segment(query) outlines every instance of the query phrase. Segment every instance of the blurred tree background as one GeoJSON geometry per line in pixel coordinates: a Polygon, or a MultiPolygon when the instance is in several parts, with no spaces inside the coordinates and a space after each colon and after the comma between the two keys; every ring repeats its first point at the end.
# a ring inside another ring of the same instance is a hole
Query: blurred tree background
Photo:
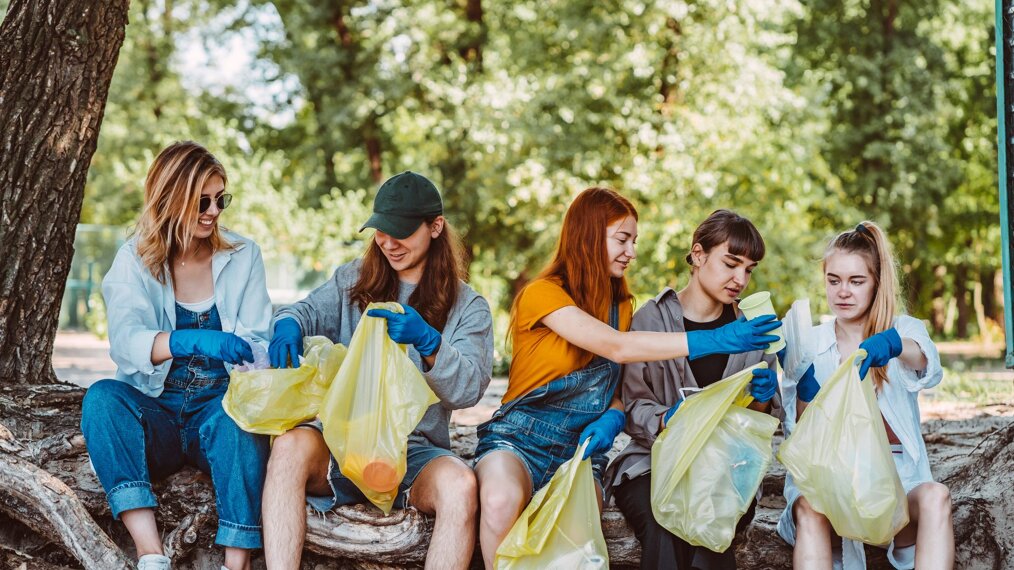
{"type": "Polygon", "coordinates": [[[368,214],[378,182],[407,168],[426,174],[443,190],[449,220],[462,232],[471,256],[472,283],[496,308],[500,340],[512,296],[548,259],[566,206],[576,193],[593,184],[616,188],[635,201],[640,211],[638,258],[629,277],[641,302],[666,285],[681,287],[689,274],[683,261],[694,227],[716,208],[731,208],[753,220],[765,237],[769,252],[752,279],[751,290],[771,290],[782,311],[797,297],[809,297],[815,313],[826,312],[818,262],[828,237],[867,218],[886,226],[901,261],[910,313],[929,320],[937,337],[993,339],[1002,320],[994,94],[993,4],[941,0],[654,0],[373,0],[357,1],[235,0],[135,0],[87,186],[81,223],[130,227],[140,210],[146,168],[159,150],[174,140],[195,139],[208,147],[225,162],[235,200],[222,221],[260,242],[270,267],[300,288],[313,287],[338,265],[360,254],[364,241],[355,231],[368,214]]]}

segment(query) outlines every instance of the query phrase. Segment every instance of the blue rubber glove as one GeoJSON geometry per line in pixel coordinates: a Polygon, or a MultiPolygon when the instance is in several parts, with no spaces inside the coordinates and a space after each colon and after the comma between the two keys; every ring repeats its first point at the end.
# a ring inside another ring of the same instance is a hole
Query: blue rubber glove
{"type": "Polygon", "coordinates": [[[903,349],[902,339],[896,329],[890,328],[883,332],[873,335],[862,342],[858,347],[867,351],[867,356],[860,364],[860,377],[863,381],[871,367],[881,367],[887,365],[890,360],[900,355],[903,349]]]}
{"type": "Polygon", "coordinates": [[[584,428],[579,437],[579,442],[583,442],[587,439],[591,439],[585,450],[582,460],[587,459],[597,453],[605,453],[611,449],[614,439],[623,429],[625,422],[625,413],[615,408],[610,408],[597,419],[584,428]]]}
{"type": "Polygon", "coordinates": [[[676,404],[669,409],[663,416],[663,424],[668,424],[668,422],[671,418],[676,412],[680,406],[685,400],[678,400],[676,404]]]}
{"type": "Polygon", "coordinates": [[[746,320],[745,316],[741,316],[735,321],[716,329],[692,331],[686,332],[690,360],[714,354],[735,354],[764,349],[778,340],[779,336],[765,334],[781,326],[781,322],[773,315],[763,315],[751,320],[746,320]]]}
{"type": "Polygon", "coordinates": [[[254,358],[252,350],[248,342],[233,333],[203,329],[183,329],[170,332],[169,346],[172,357],[183,357],[199,355],[237,365],[247,362],[253,362],[254,358]]]}
{"type": "Polygon", "coordinates": [[[300,368],[299,358],[303,353],[303,334],[297,321],[290,317],[278,320],[275,324],[272,337],[269,346],[269,358],[272,368],[289,368],[291,363],[291,368],[300,368]]]}
{"type": "Polygon", "coordinates": [[[802,401],[808,403],[812,401],[817,394],[820,388],[820,384],[816,381],[814,365],[810,365],[797,383],[796,389],[797,393],[797,398],[802,401]]]}
{"type": "Polygon", "coordinates": [[[441,336],[439,332],[427,323],[415,309],[408,305],[402,305],[406,313],[402,314],[382,309],[372,309],[367,312],[367,316],[385,318],[387,322],[387,331],[390,338],[400,344],[412,344],[422,357],[430,356],[438,350],[441,342],[441,336]]]}
{"type": "Polygon", "coordinates": [[[778,390],[777,375],[775,370],[768,368],[759,368],[753,370],[753,377],[749,384],[749,391],[754,400],[760,403],[765,403],[771,400],[778,390]]]}

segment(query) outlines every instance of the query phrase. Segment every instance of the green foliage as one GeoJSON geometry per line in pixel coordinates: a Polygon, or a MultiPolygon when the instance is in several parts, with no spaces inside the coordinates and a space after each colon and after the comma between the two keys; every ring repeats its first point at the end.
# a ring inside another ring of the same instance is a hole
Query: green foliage
{"type": "Polygon", "coordinates": [[[750,287],[771,290],[780,310],[804,295],[822,310],[819,258],[828,237],[867,218],[886,225],[912,284],[912,312],[926,316],[932,308],[935,267],[963,263],[979,268],[999,266],[991,42],[992,8],[937,0],[922,4],[820,0],[673,1],[669,0],[523,0],[508,2],[362,0],[332,3],[285,0],[178,0],[134,2],[87,190],[83,221],[129,225],[140,210],[145,170],[156,152],[170,141],[193,137],[211,148],[225,163],[236,200],[223,220],[259,241],[267,258],[323,272],[363,251],[358,225],[367,217],[378,181],[406,168],[424,172],[443,189],[449,220],[460,230],[470,251],[473,284],[494,304],[499,339],[506,328],[506,310],[518,287],[537,273],[550,256],[566,206],[577,192],[591,185],[615,186],[639,206],[639,257],[629,276],[640,302],[667,285],[683,287],[689,274],[683,261],[695,226],[713,210],[725,206],[751,218],[766,237],[767,254],[750,287]],[[194,89],[179,58],[196,36],[210,49],[240,37],[257,56],[242,84],[216,89],[194,89]]]}

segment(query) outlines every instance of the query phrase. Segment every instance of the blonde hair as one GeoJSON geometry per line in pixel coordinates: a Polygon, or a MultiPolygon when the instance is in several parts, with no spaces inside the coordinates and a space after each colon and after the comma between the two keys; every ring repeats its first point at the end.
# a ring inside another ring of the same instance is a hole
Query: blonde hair
{"type": "MultiPolygon", "coordinates": [[[[144,206],[134,232],[137,237],[137,252],[143,264],[160,283],[165,284],[171,275],[167,273],[167,268],[178,254],[189,249],[194,238],[193,233],[200,214],[199,205],[202,190],[207,182],[215,176],[220,177],[225,185],[227,178],[224,167],[206,148],[192,141],[181,141],[168,146],[157,156],[148,171],[145,183],[144,206]]],[[[233,245],[224,240],[216,227],[207,241],[213,252],[232,249],[233,245]]]]}
{"type": "MultiPolygon", "coordinates": [[[[883,229],[872,221],[863,221],[853,230],[843,232],[830,241],[823,256],[823,268],[825,272],[828,258],[837,251],[859,255],[865,260],[874,282],[874,297],[866,315],[866,322],[863,333],[864,339],[893,327],[895,315],[904,310],[904,303],[900,296],[901,291],[896,266],[890,244],[883,229]]],[[[886,366],[869,369],[878,392],[887,380],[886,366]]]]}

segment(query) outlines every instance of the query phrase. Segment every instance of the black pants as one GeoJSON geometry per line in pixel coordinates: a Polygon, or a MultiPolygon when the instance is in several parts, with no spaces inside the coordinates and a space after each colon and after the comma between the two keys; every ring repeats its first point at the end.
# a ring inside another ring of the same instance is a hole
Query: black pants
{"type": "MultiPolygon", "coordinates": [[[[655,520],[650,503],[650,473],[626,482],[614,489],[615,501],[628,523],[633,529],[642,549],[640,568],[646,570],[736,570],[734,543],[725,553],[716,553],[706,548],[692,546],[663,527],[655,520]]],[[[754,501],[737,525],[737,534],[745,529],[753,519],[756,501],[754,501]]]]}

